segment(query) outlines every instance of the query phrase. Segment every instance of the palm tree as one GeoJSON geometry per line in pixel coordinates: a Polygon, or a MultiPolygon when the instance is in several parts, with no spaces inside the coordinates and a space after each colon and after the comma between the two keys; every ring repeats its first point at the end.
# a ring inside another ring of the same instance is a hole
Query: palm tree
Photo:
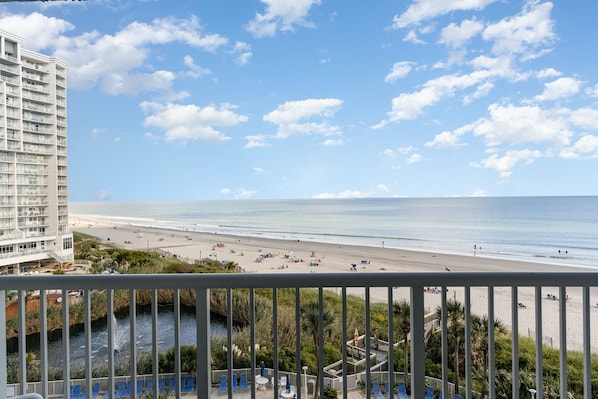
{"type": "MultiPolygon", "coordinates": [[[[482,373],[482,383],[481,398],[484,398],[487,391],[488,375],[488,365],[489,361],[488,357],[489,349],[489,341],[488,337],[489,329],[489,320],[487,316],[472,315],[471,321],[472,323],[472,343],[474,347],[473,354],[477,355],[478,371],[481,367],[482,373]]],[[[507,329],[499,319],[494,319],[494,329],[495,333],[506,333],[507,329]]]]}
{"type": "Polygon", "coordinates": [[[27,380],[32,381],[38,381],[41,361],[39,360],[34,352],[27,352],[25,361],[27,376],[27,380]]]}
{"type": "Polygon", "coordinates": [[[402,299],[393,303],[393,315],[394,315],[396,324],[398,324],[398,330],[400,334],[399,339],[403,341],[404,367],[404,381],[407,388],[408,386],[409,379],[408,376],[409,359],[408,346],[408,342],[410,330],[410,303],[406,299],[402,299]]]}
{"type": "Polygon", "coordinates": [[[335,315],[324,303],[321,309],[318,301],[311,301],[304,304],[301,309],[302,319],[302,331],[312,336],[316,354],[318,367],[317,368],[315,392],[314,397],[318,397],[319,391],[319,378],[318,373],[323,367],[323,360],[320,355],[319,344],[319,335],[329,336],[332,331],[332,327],[335,321],[335,315]],[[322,314],[322,325],[319,324],[320,316],[320,311],[322,314]]]}
{"type": "Polygon", "coordinates": [[[36,354],[33,352],[27,352],[25,361],[27,369],[37,371],[39,368],[40,364],[40,360],[38,360],[36,354]]]}
{"type": "MultiPolygon", "coordinates": [[[[453,353],[454,357],[455,392],[455,394],[459,394],[459,355],[462,331],[463,331],[464,309],[463,305],[455,299],[449,299],[447,302],[447,321],[449,330],[454,341],[453,353]]],[[[442,309],[439,305],[435,312],[437,320],[442,320],[442,309]]]]}

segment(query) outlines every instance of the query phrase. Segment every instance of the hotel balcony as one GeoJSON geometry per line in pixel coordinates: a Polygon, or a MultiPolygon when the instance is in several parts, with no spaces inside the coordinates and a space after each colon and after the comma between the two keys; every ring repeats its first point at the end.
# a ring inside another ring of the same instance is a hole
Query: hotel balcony
{"type": "Polygon", "coordinates": [[[538,398],[570,398],[572,365],[567,349],[578,349],[581,359],[576,373],[581,375],[583,398],[597,397],[592,391],[592,353],[598,344],[591,321],[597,308],[589,296],[598,284],[598,274],[589,272],[561,273],[460,273],[392,273],[383,271],[376,273],[179,274],[147,275],[87,274],[10,276],[0,277],[0,310],[0,323],[7,325],[1,331],[0,359],[14,358],[15,366],[0,367],[0,399],[35,392],[46,398],[140,397],[149,394],[159,398],[163,390],[171,390],[171,397],[312,398],[315,390],[324,398],[325,388],[333,387],[341,398],[380,398],[378,388],[404,382],[403,358],[387,348],[403,348],[397,304],[407,304],[409,367],[407,383],[410,399],[429,399],[428,387],[432,387],[436,398],[455,398],[452,343],[451,307],[457,297],[462,305],[462,349],[458,351],[461,363],[458,394],[463,398],[479,398],[482,385],[485,397],[538,398]],[[104,357],[101,361],[91,336],[99,330],[92,326],[92,299],[103,296],[106,314],[115,315],[116,293],[134,298],[143,292],[149,303],[149,326],[137,325],[140,308],[133,300],[124,308],[129,320],[123,327],[114,317],[107,317],[102,328],[105,333],[104,357]],[[517,332],[521,318],[529,319],[536,326],[529,333],[534,354],[527,366],[536,371],[530,375],[521,373],[522,355],[520,344],[523,334],[508,335],[510,358],[497,359],[496,313],[499,308],[508,311],[510,319],[501,321],[517,332]],[[40,380],[26,382],[30,344],[23,333],[26,329],[26,293],[38,291],[39,329],[47,332],[57,321],[65,327],[61,333],[41,334],[36,359],[40,380]],[[547,391],[545,318],[556,310],[556,359],[557,391],[547,391]],[[474,338],[474,308],[485,310],[486,371],[479,368],[479,338],[474,338]],[[73,348],[69,315],[75,306],[83,307],[83,344],[73,348]],[[166,329],[172,341],[173,370],[160,371],[160,333],[166,329]],[[339,359],[327,364],[315,359],[325,359],[329,325],[340,331],[339,359]],[[191,334],[196,351],[194,372],[183,371],[183,337],[191,334]],[[219,319],[222,346],[212,347],[214,305],[225,311],[224,319],[219,319]],[[188,299],[191,292],[195,303],[191,324],[182,325],[182,298],[188,299]],[[426,349],[432,331],[438,340],[439,363],[430,365],[426,349]],[[579,327],[572,328],[568,298],[572,292],[581,312],[579,327]],[[242,310],[246,346],[237,347],[239,320],[233,320],[235,307],[242,310]],[[142,355],[150,359],[151,372],[140,373],[135,366],[142,355]],[[360,302],[360,325],[356,325],[354,314],[349,317],[348,303],[360,302]],[[62,339],[58,352],[49,353],[49,335],[62,339]],[[74,379],[70,365],[82,361],[84,374],[74,379]],[[173,315],[168,323],[159,323],[158,315],[166,309],[173,315]],[[57,363],[62,379],[49,379],[49,370],[57,363]],[[508,380],[495,368],[498,361],[508,365],[508,380]],[[158,303],[163,289],[172,295],[170,304],[158,303]],[[214,368],[215,351],[227,360],[220,360],[226,367],[214,368]],[[567,348],[571,335],[579,338],[579,348],[567,348]],[[82,395],[70,394],[73,386],[87,387],[82,395]],[[99,377],[92,371],[99,361],[105,373],[99,377]],[[126,369],[119,368],[117,356],[128,359],[126,369]],[[119,341],[126,329],[125,340],[135,343],[121,347],[119,341]],[[142,352],[139,341],[142,336],[150,339],[142,352]],[[248,363],[240,365],[239,352],[244,352],[248,363]],[[283,335],[292,346],[280,347],[283,335]],[[303,307],[309,303],[315,305],[311,314],[303,307]],[[433,298],[438,305],[430,308],[427,301],[433,298]],[[7,303],[8,293],[15,293],[16,298],[7,303]],[[435,369],[438,378],[430,378],[431,367],[435,369]],[[390,373],[388,364],[400,365],[390,373]],[[270,324],[261,325],[265,313],[270,324]],[[7,381],[15,373],[19,382],[7,381]],[[184,386],[189,377],[193,382],[190,387],[184,386]],[[115,390],[120,384],[126,389],[122,392],[115,390]],[[286,309],[280,309],[283,295],[286,309]],[[262,341],[265,331],[268,335],[268,342],[262,341]],[[218,300],[210,296],[219,292],[218,300]],[[19,337],[8,340],[13,333],[19,337]]]}

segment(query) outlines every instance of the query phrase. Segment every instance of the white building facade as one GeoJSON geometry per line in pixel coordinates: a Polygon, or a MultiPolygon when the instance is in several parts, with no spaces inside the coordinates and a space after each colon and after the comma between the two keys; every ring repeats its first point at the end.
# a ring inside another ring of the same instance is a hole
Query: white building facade
{"type": "Polygon", "coordinates": [[[68,223],[66,82],[68,65],[63,61],[21,48],[21,38],[0,29],[0,274],[16,274],[31,271],[41,266],[65,267],[73,261],[73,239],[68,223]]]}

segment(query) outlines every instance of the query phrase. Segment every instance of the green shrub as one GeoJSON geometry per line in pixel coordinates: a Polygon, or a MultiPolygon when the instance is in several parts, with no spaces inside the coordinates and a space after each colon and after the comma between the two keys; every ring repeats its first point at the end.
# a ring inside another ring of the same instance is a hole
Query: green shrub
{"type": "Polygon", "coordinates": [[[338,393],[336,389],[332,387],[325,387],[324,390],[324,394],[323,398],[326,399],[337,399],[338,397],[338,393]]]}

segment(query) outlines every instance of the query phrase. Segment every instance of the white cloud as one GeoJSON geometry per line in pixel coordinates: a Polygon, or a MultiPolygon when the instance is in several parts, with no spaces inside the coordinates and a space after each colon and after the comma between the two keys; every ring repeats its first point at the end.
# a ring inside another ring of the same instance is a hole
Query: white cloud
{"type": "Polygon", "coordinates": [[[233,51],[232,49],[231,54],[235,55],[237,64],[242,66],[246,65],[249,61],[253,54],[251,50],[251,46],[247,43],[239,41],[237,41],[234,46],[233,51]]]}
{"type": "Polygon", "coordinates": [[[396,29],[403,28],[410,25],[416,25],[423,21],[427,20],[456,11],[473,10],[481,10],[490,4],[499,0],[415,0],[414,0],[407,10],[399,16],[395,15],[393,19],[393,23],[392,27],[396,29]]]}
{"type": "Polygon", "coordinates": [[[561,72],[558,71],[553,68],[547,68],[537,72],[536,77],[539,79],[543,79],[557,77],[561,76],[561,72]]]}
{"type": "MultiPolygon", "coordinates": [[[[551,44],[555,38],[553,30],[553,23],[550,18],[552,8],[553,4],[549,2],[543,3],[536,1],[528,1],[519,15],[514,16],[503,19],[497,23],[488,25],[484,30],[482,35],[485,40],[494,41],[492,52],[497,55],[504,54],[520,54],[525,53],[525,59],[535,58],[538,54],[535,54],[531,51],[551,44]]],[[[540,54],[544,52],[543,49],[540,54]]]]}
{"type": "Polygon", "coordinates": [[[536,106],[523,106],[519,107],[511,105],[503,106],[494,104],[489,107],[490,118],[482,118],[469,126],[475,135],[483,137],[488,146],[495,146],[505,143],[539,143],[546,142],[561,147],[567,145],[573,133],[569,128],[567,121],[567,110],[545,110],[536,106]]]}
{"type": "Polygon", "coordinates": [[[417,150],[416,149],[415,147],[410,145],[410,146],[404,147],[400,147],[396,150],[401,154],[407,155],[417,150]]]}
{"type": "Polygon", "coordinates": [[[483,30],[483,23],[473,20],[465,20],[459,25],[452,23],[442,29],[440,36],[440,43],[444,43],[453,48],[461,47],[473,37],[483,30]]]}
{"type": "Polygon", "coordinates": [[[385,81],[390,83],[396,81],[397,79],[404,78],[411,71],[413,63],[406,61],[402,61],[394,63],[391,72],[385,77],[385,81]]]}
{"type": "Polygon", "coordinates": [[[247,199],[253,197],[257,194],[257,191],[248,190],[241,188],[233,190],[234,189],[227,188],[223,188],[219,190],[219,193],[226,196],[234,195],[235,200],[236,199],[247,199]]]}
{"type": "Polygon", "coordinates": [[[545,83],[543,93],[534,97],[535,101],[547,101],[559,99],[572,96],[580,91],[581,83],[578,79],[563,77],[551,82],[545,83]]]}
{"type": "Polygon", "coordinates": [[[163,104],[144,102],[140,105],[148,115],[144,121],[144,126],[152,126],[164,130],[165,134],[164,138],[168,142],[179,141],[186,142],[190,140],[201,140],[213,142],[221,142],[231,139],[215,128],[235,126],[248,120],[246,116],[234,113],[236,106],[231,104],[209,105],[203,108],[195,105],[163,104]]]}
{"type": "Polygon", "coordinates": [[[383,184],[378,184],[377,187],[378,190],[383,192],[387,192],[389,191],[389,187],[383,184]]]}
{"type": "Polygon", "coordinates": [[[0,25],[3,29],[24,38],[23,47],[33,51],[39,51],[45,49],[53,48],[61,43],[61,35],[67,32],[75,29],[75,26],[69,22],[64,20],[46,16],[36,12],[27,15],[21,14],[6,15],[0,16],[0,25]]]}
{"type": "Polygon", "coordinates": [[[262,135],[252,135],[250,136],[246,136],[247,143],[245,144],[245,148],[262,148],[271,146],[266,142],[266,136],[262,135]]]}
{"type": "Polygon", "coordinates": [[[455,148],[461,145],[459,141],[460,141],[460,136],[452,132],[447,131],[443,131],[435,136],[433,140],[425,143],[424,147],[439,148],[455,148]]]}
{"type": "Polygon", "coordinates": [[[464,104],[468,104],[474,101],[475,100],[482,98],[488,95],[495,85],[493,83],[489,82],[483,82],[482,84],[478,85],[474,93],[470,95],[467,95],[463,97],[463,102],[464,104]]]}
{"type": "Polygon", "coordinates": [[[499,172],[501,178],[508,178],[512,173],[512,169],[518,164],[532,164],[536,159],[541,157],[541,152],[537,150],[532,150],[526,149],[524,150],[514,150],[508,151],[501,157],[497,154],[493,154],[486,158],[479,164],[474,164],[473,166],[491,169],[499,172]]]}
{"type": "Polygon", "coordinates": [[[113,74],[105,76],[100,86],[104,92],[115,95],[123,93],[130,94],[137,94],[142,92],[157,91],[166,91],[170,89],[175,78],[172,72],[160,70],[150,74],[145,73],[135,74],[113,74]]]}
{"type": "Polygon", "coordinates": [[[339,135],[342,133],[339,127],[328,123],[327,119],[333,117],[342,104],[342,100],[330,98],[324,99],[309,99],[297,101],[288,101],[283,104],[278,106],[277,109],[263,116],[263,120],[278,125],[276,137],[281,138],[286,138],[292,135],[301,135],[318,134],[326,136],[333,135],[339,135]],[[325,118],[324,122],[316,123],[308,120],[315,118],[325,118]]]}
{"type": "Polygon", "coordinates": [[[422,155],[418,154],[413,154],[405,161],[409,164],[421,162],[424,159],[422,155]]]}
{"type": "Polygon", "coordinates": [[[91,194],[91,200],[94,201],[105,201],[110,200],[111,196],[111,195],[108,191],[104,190],[99,190],[91,194]]]}
{"type": "Polygon", "coordinates": [[[342,100],[331,98],[324,99],[311,99],[296,101],[288,101],[283,104],[278,106],[276,110],[272,111],[264,116],[263,119],[272,123],[279,124],[287,124],[294,123],[300,120],[320,115],[326,117],[331,117],[336,113],[342,104],[342,100]]]}
{"type": "Polygon", "coordinates": [[[254,197],[257,193],[257,191],[253,190],[249,190],[241,188],[235,190],[235,198],[238,199],[246,199],[254,197]]]}
{"type": "Polygon", "coordinates": [[[327,139],[322,143],[324,147],[325,146],[340,146],[346,143],[345,142],[345,141],[341,139],[327,139]]]}
{"type": "Polygon", "coordinates": [[[586,95],[590,96],[591,97],[598,97],[598,84],[597,84],[592,87],[587,88],[585,91],[586,95]]]}
{"type": "Polygon", "coordinates": [[[264,175],[266,172],[264,168],[258,167],[254,167],[253,170],[254,174],[257,175],[264,175]]]}
{"type": "Polygon", "coordinates": [[[584,108],[573,110],[565,108],[554,108],[544,109],[537,106],[521,106],[492,104],[489,108],[489,116],[463,126],[452,132],[446,131],[436,136],[434,140],[425,144],[426,147],[445,148],[457,145],[462,135],[470,133],[483,138],[488,147],[487,151],[492,154],[480,163],[472,166],[489,168],[498,171],[503,178],[510,176],[514,168],[520,164],[528,164],[540,157],[552,157],[556,151],[561,158],[570,159],[598,159],[598,136],[584,133],[572,146],[570,143],[579,129],[598,131],[598,109],[584,108]],[[499,146],[508,147],[513,147],[524,144],[544,145],[545,149],[514,149],[506,152],[504,156],[499,156],[499,146]]]}
{"type": "Polygon", "coordinates": [[[593,130],[598,130],[598,109],[592,108],[581,108],[576,110],[563,109],[562,113],[569,118],[567,119],[574,125],[580,127],[584,129],[593,130]]]}
{"type": "Polygon", "coordinates": [[[488,195],[487,191],[479,188],[476,188],[472,194],[469,196],[474,197],[485,197],[488,195]]]}
{"type": "Polygon", "coordinates": [[[346,198],[363,198],[371,196],[369,193],[365,193],[358,191],[345,190],[345,191],[338,193],[321,193],[314,196],[311,198],[318,199],[325,199],[346,198]]]}
{"type": "Polygon", "coordinates": [[[559,156],[566,159],[581,159],[579,158],[598,159],[598,136],[588,135],[583,135],[573,146],[563,149],[559,154],[559,156]]]}
{"type": "Polygon", "coordinates": [[[410,42],[416,44],[425,44],[425,41],[424,41],[418,37],[418,35],[416,31],[412,29],[413,30],[408,31],[406,35],[401,39],[405,42],[410,42]]]}
{"type": "Polygon", "coordinates": [[[246,30],[255,37],[274,36],[278,30],[283,31],[294,31],[295,26],[309,27],[313,27],[313,23],[307,22],[306,17],[312,5],[319,5],[322,0],[295,0],[291,1],[283,0],[261,0],[266,6],[266,11],[262,14],[257,12],[254,19],[247,24],[246,30]]]}
{"type": "Polygon", "coordinates": [[[385,126],[391,122],[398,122],[402,120],[412,120],[422,115],[424,108],[429,107],[435,104],[445,97],[452,96],[456,90],[461,90],[475,85],[493,76],[495,72],[487,70],[478,70],[468,74],[462,75],[448,75],[427,81],[421,90],[410,93],[401,93],[399,96],[392,99],[392,110],[388,112],[388,118],[372,128],[380,128],[385,126]]]}
{"type": "Polygon", "coordinates": [[[192,56],[186,55],[183,59],[184,65],[190,69],[184,75],[194,78],[201,78],[204,76],[211,74],[211,72],[208,68],[204,68],[196,64],[192,56]]]}
{"type": "Polygon", "coordinates": [[[93,138],[97,138],[107,130],[100,128],[93,128],[91,134],[91,135],[93,138]]]}
{"type": "Polygon", "coordinates": [[[143,136],[154,144],[160,144],[162,141],[160,136],[154,135],[154,134],[150,132],[146,132],[143,136]]]}
{"type": "Polygon", "coordinates": [[[387,157],[390,158],[396,158],[398,155],[393,151],[395,150],[389,149],[385,149],[382,154],[387,157]]]}
{"type": "Polygon", "coordinates": [[[153,46],[177,42],[207,51],[215,51],[229,41],[218,34],[206,34],[196,17],[185,19],[165,18],[157,19],[149,23],[133,22],[114,34],[102,34],[96,31],[87,32],[71,37],[63,36],[66,32],[75,29],[73,25],[66,21],[54,18],[49,18],[38,13],[34,13],[27,15],[13,15],[0,18],[0,26],[24,38],[23,46],[34,51],[53,49],[53,55],[69,63],[69,88],[91,88],[99,84],[102,90],[111,94],[134,94],[144,91],[169,90],[174,76],[170,71],[136,72],[139,68],[146,67],[153,46]]]}

